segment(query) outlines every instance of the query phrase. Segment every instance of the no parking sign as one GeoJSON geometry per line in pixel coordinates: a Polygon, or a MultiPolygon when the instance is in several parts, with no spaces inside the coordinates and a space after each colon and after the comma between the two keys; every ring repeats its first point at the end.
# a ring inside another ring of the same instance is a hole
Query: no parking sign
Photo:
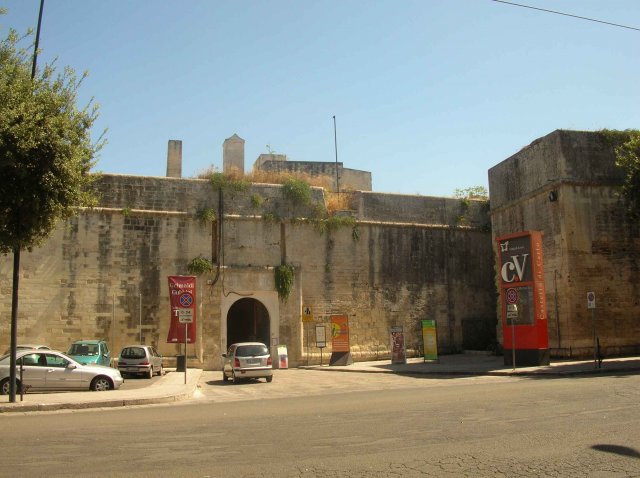
{"type": "Polygon", "coordinates": [[[171,311],[171,321],[167,341],[169,343],[195,343],[196,339],[196,276],[168,276],[171,311]]]}

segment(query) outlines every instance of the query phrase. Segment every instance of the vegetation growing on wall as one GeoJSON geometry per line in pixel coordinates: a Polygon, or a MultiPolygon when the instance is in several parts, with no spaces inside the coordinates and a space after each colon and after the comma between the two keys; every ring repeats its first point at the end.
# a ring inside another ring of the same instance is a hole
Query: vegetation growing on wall
{"type": "Polygon", "coordinates": [[[317,231],[321,233],[327,232],[331,232],[335,231],[340,228],[345,227],[349,227],[353,228],[356,227],[357,223],[354,217],[350,216],[343,216],[333,215],[325,218],[319,219],[315,219],[312,221],[317,231]]]}
{"type": "Polygon", "coordinates": [[[199,209],[196,213],[196,217],[201,224],[207,224],[213,222],[217,220],[217,215],[215,210],[211,208],[205,208],[199,209]]]}
{"type": "Polygon", "coordinates": [[[264,198],[260,195],[256,193],[257,194],[252,194],[251,199],[251,206],[256,209],[261,207],[264,202],[264,198]]]}
{"type": "Polygon", "coordinates": [[[262,214],[262,218],[265,222],[270,223],[277,223],[281,222],[281,218],[278,214],[274,212],[269,211],[262,214]]]}
{"type": "Polygon", "coordinates": [[[456,217],[456,225],[460,226],[463,225],[467,225],[469,221],[467,215],[470,209],[471,201],[479,201],[482,212],[488,212],[489,208],[489,198],[487,190],[484,186],[474,186],[469,188],[456,189],[453,196],[460,199],[461,214],[456,217]]]}
{"type": "Polygon", "coordinates": [[[294,272],[293,267],[285,264],[279,266],[275,268],[275,284],[280,300],[286,302],[291,292],[293,286],[294,272]]]}
{"type": "Polygon", "coordinates": [[[355,202],[357,195],[353,191],[329,192],[325,191],[325,198],[326,208],[329,213],[333,213],[338,211],[353,210],[357,209],[355,202]]]}
{"type": "Polygon", "coordinates": [[[454,197],[467,200],[471,199],[478,200],[488,200],[489,197],[486,188],[483,186],[474,186],[466,188],[459,189],[457,188],[454,193],[454,197]]]}
{"type": "Polygon", "coordinates": [[[291,177],[284,181],[282,191],[285,198],[286,198],[296,205],[307,205],[311,203],[312,196],[310,184],[303,180],[291,177]]]}
{"type": "Polygon", "coordinates": [[[213,270],[213,266],[212,262],[205,258],[200,256],[193,259],[188,263],[187,268],[188,272],[193,275],[199,276],[210,272],[213,270]]]}
{"type": "Polygon", "coordinates": [[[249,189],[251,182],[241,174],[232,173],[230,174],[226,174],[218,172],[215,172],[210,175],[209,179],[214,190],[228,191],[232,194],[245,192],[249,189]]]}
{"type": "Polygon", "coordinates": [[[616,164],[624,170],[625,174],[625,181],[622,187],[622,195],[626,201],[629,214],[636,218],[640,216],[640,130],[635,130],[629,129],[624,131],[606,130],[602,130],[601,132],[614,149],[616,160],[616,164]]]}

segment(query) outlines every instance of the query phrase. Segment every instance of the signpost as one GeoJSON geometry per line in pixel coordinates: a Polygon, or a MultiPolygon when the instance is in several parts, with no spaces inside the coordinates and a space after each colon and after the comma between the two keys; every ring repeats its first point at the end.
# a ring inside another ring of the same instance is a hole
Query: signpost
{"type": "Polygon", "coordinates": [[[321,324],[317,324],[315,327],[316,341],[316,347],[320,348],[321,356],[321,360],[320,364],[322,367],[323,361],[323,350],[326,346],[326,331],[325,326],[321,324]]]}
{"type": "Polygon", "coordinates": [[[185,385],[187,382],[187,360],[186,362],[187,354],[188,332],[188,324],[193,323],[193,313],[192,309],[177,309],[176,311],[179,319],[179,323],[184,324],[185,330],[185,343],[184,341],[185,350],[184,354],[185,358],[184,383],[185,385]]]}
{"type": "Polygon", "coordinates": [[[302,320],[304,329],[306,329],[307,358],[307,365],[309,365],[310,347],[310,343],[309,332],[310,334],[308,323],[313,323],[314,321],[313,313],[311,305],[302,305],[302,320]]]}
{"type": "Polygon", "coordinates": [[[595,292],[591,291],[587,293],[587,307],[591,312],[592,325],[593,343],[594,368],[599,368],[600,363],[598,359],[598,343],[596,331],[595,313],[596,305],[596,299],[595,292]]]}

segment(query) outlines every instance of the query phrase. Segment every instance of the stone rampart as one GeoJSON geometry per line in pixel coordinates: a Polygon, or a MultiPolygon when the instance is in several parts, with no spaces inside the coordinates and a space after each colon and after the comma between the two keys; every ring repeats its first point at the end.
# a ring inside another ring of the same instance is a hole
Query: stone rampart
{"type": "MultiPolygon", "coordinates": [[[[347,314],[350,320],[352,352],[357,360],[389,357],[389,326],[404,325],[410,354],[421,351],[420,319],[436,319],[440,352],[456,352],[463,348],[463,324],[472,321],[495,321],[495,295],[490,233],[470,225],[456,226],[448,209],[427,214],[422,208],[442,208],[444,203],[455,210],[456,201],[426,204],[412,199],[375,196],[383,204],[399,204],[399,214],[377,212],[372,201],[355,213],[356,222],[323,229],[313,218],[323,190],[313,189],[313,205],[292,204],[277,185],[253,185],[248,191],[224,191],[222,208],[217,191],[205,180],[102,175],[97,184],[102,196],[100,207],[85,210],[61,224],[43,246],[23,254],[18,338],[20,342],[42,342],[63,350],[75,339],[106,338],[116,354],[124,345],[140,341],[156,345],[164,356],[180,355],[182,346],[166,343],[169,319],[167,276],[188,274],[187,263],[197,256],[213,259],[215,270],[198,278],[198,343],[187,350],[191,364],[213,369],[219,368],[228,333],[234,327],[231,307],[243,297],[262,303],[268,312],[271,344],[287,344],[291,365],[319,361],[319,351],[308,342],[308,330],[301,320],[301,305],[312,305],[315,323],[329,324],[331,314],[347,314]],[[274,268],[284,263],[294,266],[295,280],[288,301],[279,300],[275,289],[274,268]],[[209,207],[219,213],[216,223],[201,223],[196,211],[209,207]],[[410,203],[402,208],[402,199],[410,203]]],[[[9,346],[11,257],[0,261],[0,318],[0,348],[9,346]]],[[[325,349],[325,361],[331,348],[325,349]]]]}

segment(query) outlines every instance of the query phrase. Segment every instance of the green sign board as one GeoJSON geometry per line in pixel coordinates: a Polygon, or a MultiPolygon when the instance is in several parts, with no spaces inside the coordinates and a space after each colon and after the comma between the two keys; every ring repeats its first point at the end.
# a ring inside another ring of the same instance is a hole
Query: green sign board
{"type": "Polygon", "coordinates": [[[424,356],[424,360],[438,360],[437,333],[437,328],[435,320],[422,320],[422,329],[424,356]]]}

